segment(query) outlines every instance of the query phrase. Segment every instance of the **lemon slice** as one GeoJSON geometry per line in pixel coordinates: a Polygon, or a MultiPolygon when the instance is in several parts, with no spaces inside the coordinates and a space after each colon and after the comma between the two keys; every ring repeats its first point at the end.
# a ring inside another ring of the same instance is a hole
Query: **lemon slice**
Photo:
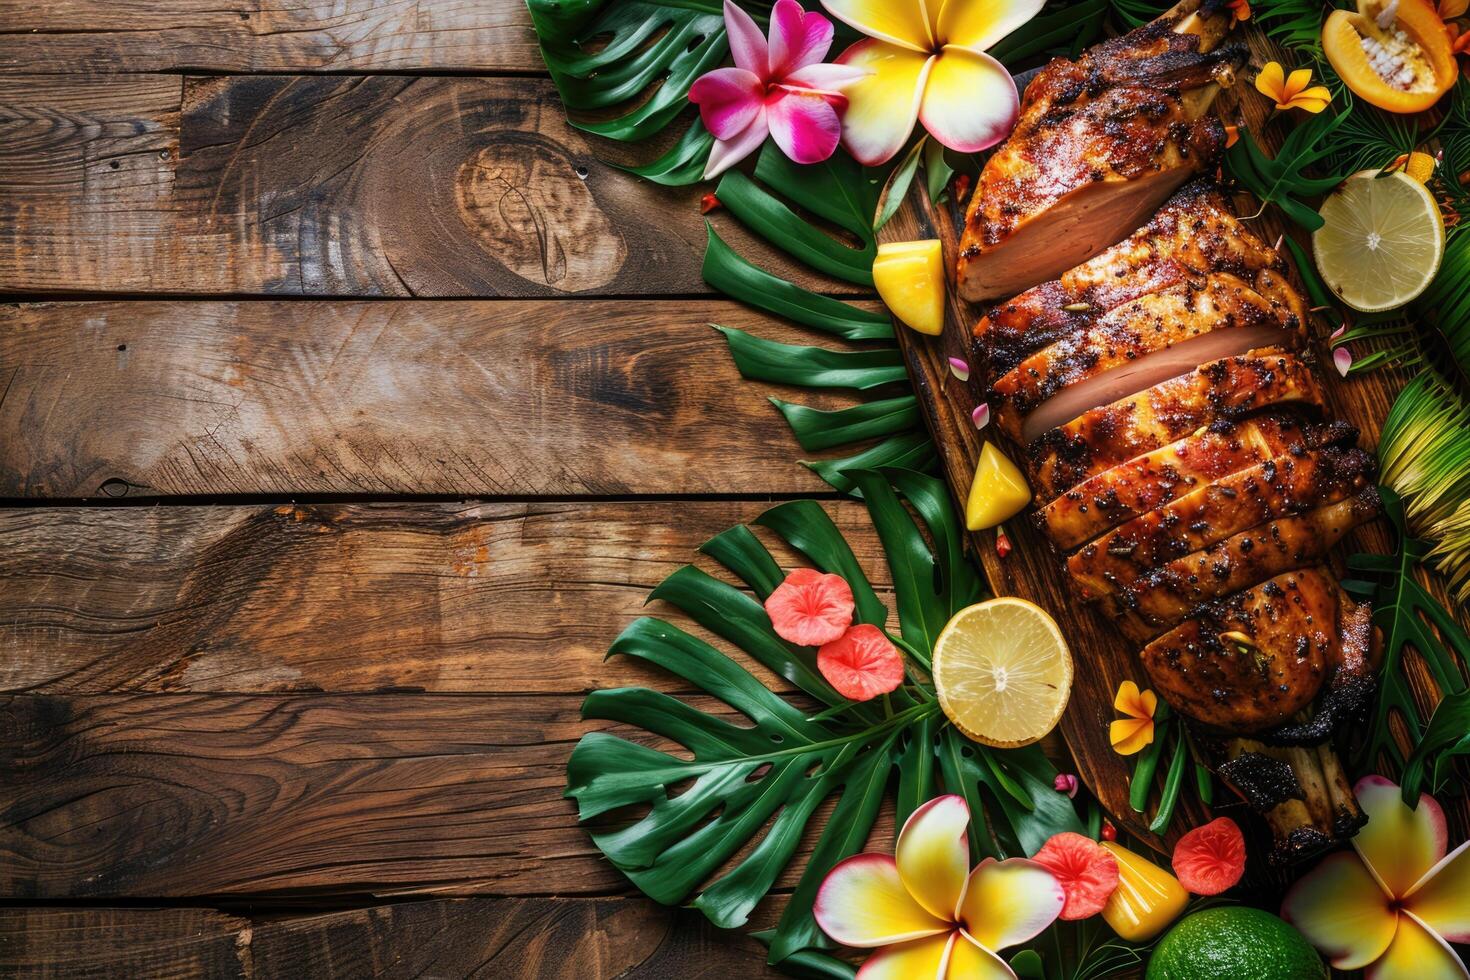
{"type": "Polygon", "coordinates": [[[1324,202],[1320,212],[1326,224],[1313,234],[1313,248],[1317,264],[1327,285],[1345,304],[1361,312],[1376,312],[1399,307],[1419,296],[1428,286],[1439,269],[1445,245],[1445,228],[1438,204],[1426,186],[1400,170],[1380,177],[1377,170],[1366,170],[1352,176],[1324,202]]]}
{"type": "Polygon", "coordinates": [[[1056,622],[1033,602],[1007,596],[978,603],[958,612],[945,627],[935,644],[932,671],[940,705],[953,724],[972,740],[996,747],[1010,748],[1035,743],[1054,728],[1067,705],[1073,676],[1072,656],[1056,622]]]}

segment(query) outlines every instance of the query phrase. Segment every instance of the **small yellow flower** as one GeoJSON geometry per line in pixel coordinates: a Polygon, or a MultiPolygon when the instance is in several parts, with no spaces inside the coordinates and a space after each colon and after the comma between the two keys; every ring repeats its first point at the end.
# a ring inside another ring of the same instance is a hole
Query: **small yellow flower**
{"type": "Polygon", "coordinates": [[[1136,683],[1128,679],[1120,684],[1114,702],[1115,709],[1127,717],[1112,721],[1110,728],[1110,741],[1115,751],[1122,755],[1129,755],[1137,753],[1154,740],[1155,728],[1154,716],[1157,708],[1157,696],[1150,690],[1140,691],[1136,683]]]}
{"type": "Polygon", "coordinates": [[[1280,63],[1273,61],[1265,66],[1256,78],[1255,86],[1260,93],[1273,100],[1278,110],[1300,108],[1312,113],[1319,113],[1330,103],[1331,93],[1325,86],[1309,86],[1312,72],[1307,68],[1296,69],[1287,77],[1280,63]]]}

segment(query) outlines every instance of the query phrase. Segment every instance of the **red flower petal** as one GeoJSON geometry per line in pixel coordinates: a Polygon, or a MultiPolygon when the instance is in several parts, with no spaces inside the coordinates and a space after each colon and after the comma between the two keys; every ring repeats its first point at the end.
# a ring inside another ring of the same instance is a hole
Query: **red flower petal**
{"type": "Polygon", "coordinates": [[[1064,920],[1077,920],[1087,918],[1100,912],[1119,883],[1119,872],[1116,858],[1089,837],[1070,832],[1062,832],[1051,837],[1032,859],[1052,873],[1064,891],[1066,899],[1059,917],[1064,920]]]}
{"type": "Polygon", "coordinates": [[[764,606],[778,635],[789,642],[806,646],[817,646],[839,639],[851,624],[855,606],[852,590],[843,578],[834,574],[825,574],[810,568],[800,568],[791,572],[766,600],[764,606]]]}
{"type": "Polygon", "coordinates": [[[841,637],[820,647],[817,662],[819,670],[829,683],[843,696],[855,701],[864,701],[895,689],[903,682],[904,670],[902,656],[894,645],[878,627],[868,624],[861,624],[848,629],[841,637]]]}
{"type": "Polygon", "coordinates": [[[1227,817],[1220,817],[1183,835],[1175,846],[1172,863],[1174,871],[1180,882],[1191,893],[1208,896],[1222,893],[1236,884],[1242,877],[1246,859],[1246,852],[1242,833],[1234,821],[1227,817]]]}

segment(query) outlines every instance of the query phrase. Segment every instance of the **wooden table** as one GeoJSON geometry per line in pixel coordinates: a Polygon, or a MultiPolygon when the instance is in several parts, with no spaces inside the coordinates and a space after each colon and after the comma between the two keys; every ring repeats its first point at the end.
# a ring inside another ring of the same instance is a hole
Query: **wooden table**
{"type": "MultiPolygon", "coordinates": [[[[802,334],[714,296],[698,275],[705,236],[697,189],[655,188],[598,161],[613,150],[567,126],[520,0],[151,0],[146,3],[0,0],[0,293],[0,622],[0,976],[746,977],[762,972],[758,945],[642,899],[596,852],[560,793],[585,691],[669,679],[602,655],[653,586],[709,536],[787,497],[823,497],[881,588],[888,575],[863,512],[794,462],[803,455],[762,391],[740,381],[712,321],[791,341],[802,334]]],[[[778,273],[829,292],[838,284],[814,278],[715,215],[722,236],[778,273]]]]}

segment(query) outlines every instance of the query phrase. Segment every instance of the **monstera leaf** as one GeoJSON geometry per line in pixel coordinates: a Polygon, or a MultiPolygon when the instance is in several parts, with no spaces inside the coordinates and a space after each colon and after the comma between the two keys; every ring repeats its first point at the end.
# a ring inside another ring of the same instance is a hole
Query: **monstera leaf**
{"type": "MultiPolygon", "coordinates": [[[[1067,798],[1051,788],[1055,773],[1037,748],[1000,752],[967,742],[949,727],[923,675],[938,630],[953,613],[981,598],[980,580],[962,556],[961,533],[942,483],[918,472],[894,469],[853,472],[885,551],[898,612],[895,639],[912,654],[910,681],[880,703],[850,703],[829,686],[816,667],[815,650],[790,645],[774,632],[761,604],[785,574],[751,528],[739,525],[711,539],[700,550],[730,570],[747,588],[737,588],[691,565],[676,571],[651,593],[745,653],[801,694],[781,696],[720,650],[669,621],[639,618],[616,639],[609,653],[653,663],[717,699],[737,715],[733,721],[647,688],[602,690],[588,696],[583,716],[635,726],[684,747],[688,758],[599,731],[584,736],[569,760],[567,795],[577,801],[581,819],[612,818],[626,807],[642,807],[634,819],[591,830],[596,846],[641,890],[664,904],[690,903],[723,928],[741,926],[793,857],[808,825],[825,799],[836,800],[776,930],[766,937],[774,964],[828,944],[810,913],[816,890],[832,865],[864,848],[889,785],[896,781],[899,819],[941,791],[962,792],[973,804],[976,852],[988,855],[1031,853],[1055,831],[1082,828],[1067,798]],[[753,840],[757,843],[731,867],[725,866],[753,840]]],[[[854,592],[857,622],[887,627],[890,616],[836,525],[815,500],[779,504],[753,522],[781,538],[818,568],[844,577],[854,592]]]]}

